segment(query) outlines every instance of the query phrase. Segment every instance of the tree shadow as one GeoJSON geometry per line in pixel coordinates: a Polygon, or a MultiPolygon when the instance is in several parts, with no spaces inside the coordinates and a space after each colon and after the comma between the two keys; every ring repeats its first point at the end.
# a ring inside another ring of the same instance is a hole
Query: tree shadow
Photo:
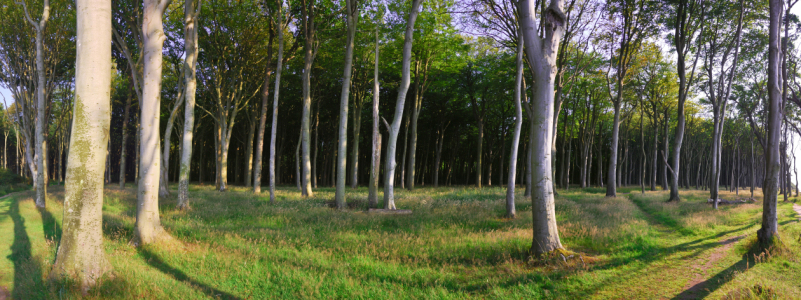
{"type": "Polygon", "coordinates": [[[181,271],[169,265],[165,262],[157,255],[144,247],[140,247],[138,250],[148,264],[166,274],[174,278],[175,280],[187,283],[213,298],[224,299],[240,299],[240,298],[226,292],[214,288],[210,286],[197,281],[191,278],[181,271]]]}
{"type": "Polygon", "coordinates": [[[19,200],[13,199],[8,213],[14,224],[14,240],[11,249],[12,253],[7,258],[13,262],[14,266],[14,286],[12,294],[12,298],[17,299],[46,299],[43,293],[45,290],[42,280],[43,273],[39,265],[32,256],[30,239],[26,231],[25,224],[25,219],[20,215],[19,200]]]}
{"type": "Polygon", "coordinates": [[[733,272],[741,272],[747,269],[748,265],[755,265],[754,260],[749,260],[747,255],[744,255],[741,260],[704,281],[696,284],[671,299],[701,299],[705,298],[710,294],[725,284],[734,279],[733,272]]]}
{"type": "Polygon", "coordinates": [[[45,238],[50,241],[58,243],[61,239],[62,231],[61,227],[51,213],[45,208],[36,207],[42,219],[43,230],[45,238]]]}

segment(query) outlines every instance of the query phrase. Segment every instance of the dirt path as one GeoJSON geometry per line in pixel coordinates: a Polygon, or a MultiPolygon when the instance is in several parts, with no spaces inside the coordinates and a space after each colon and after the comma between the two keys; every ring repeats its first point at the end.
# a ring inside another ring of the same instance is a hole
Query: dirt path
{"type": "Polygon", "coordinates": [[[683,288],[684,292],[674,299],[697,299],[699,295],[703,293],[707,288],[709,281],[707,280],[710,275],[708,274],[708,270],[712,268],[717,261],[726,256],[729,250],[733,247],[734,243],[745,237],[747,235],[741,235],[720,241],[719,243],[722,247],[717,247],[711,254],[704,265],[693,264],[693,268],[699,271],[692,280],[683,288]]]}
{"type": "Polygon", "coordinates": [[[793,208],[795,212],[799,215],[799,219],[801,222],[801,205],[795,204],[794,204],[793,208]]]}

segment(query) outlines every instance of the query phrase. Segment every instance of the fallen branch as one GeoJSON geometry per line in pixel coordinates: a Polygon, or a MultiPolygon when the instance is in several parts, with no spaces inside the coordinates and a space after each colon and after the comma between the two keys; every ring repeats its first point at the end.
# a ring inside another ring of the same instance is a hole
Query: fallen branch
{"type": "Polygon", "coordinates": [[[402,210],[394,209],[396,210],[388,209],[374,209],[370,208],[367,212],[373,214],[384,214],[401,215],[405,215],[412,214],[412,210],[402,210]]]}

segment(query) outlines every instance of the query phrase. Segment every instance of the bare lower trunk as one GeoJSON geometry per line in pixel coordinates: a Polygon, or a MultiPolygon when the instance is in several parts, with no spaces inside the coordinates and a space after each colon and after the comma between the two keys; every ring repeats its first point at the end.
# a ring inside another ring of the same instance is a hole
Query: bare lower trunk
{"type": "MultiPolygon", "coordinates": [[[[267,114],[269,102],[269,80],[271,73],[271,67],[273,34],[271,32],[269,37],[268,48],[267,68],[262,95],[261,109],[257,134],[256,134],[254,171],[253,172],[253,187],[252,191],[257,194],[261,193],[262,163],[267,114]]],[[[280,69],[282,65],[283,37],[283,27],[282,8],[283,2],[279,1],[277,8],[277,30],[279,37],[279,51],[277,63],[277,72],[274,91],[275,95],[273,107],[273,122],[271,128],[270,154],[268,170],[270,173],[270,185],[271,189],[270,198],[272,204],[274,201],[274,188],[273,184],[274,180],[274,162],[273,158],[274,152],[274,145],[277,123],[277,102],[280,85],[280,69]]]]}
{"type": "Polygon", "coordinates": [[[352,72],[354,42],[358,18],[358,11],[353,0],[346,0],[347,30],[348,30],[344,64],[343,80],[340,101],[340,113],[338,150],[336,178],[336,184],[335,201],[338,209],[344,209],[346,200],[345,195],[345,187],[347,160],[347,136],[348,106],[352,72]]]}
{"type": "Polygon", "coordinates": [[[68,277],[78,282],[85,291],[98,283],[98,279],[111,270],[111,266],[106,258],[103,246],[102,208],[103,204],[103,181],[102,174],[104,163],[104,156],[109,138],[110,119],[111,53],[111,1],[91,0],[77,0],[77,45],[74,116],[70,144],[73,155],[68,157],[63,215],[62,233],[50,278],[68,277]]]}
{"type": "Polygon", "coordinates": [[[779,47],[780,37],[780,24],[782,16],[782,0],[769,0],[769,6],[770,16],[769,29],[768,82],[767,86],[769,99],[768,108],[768,120],[766,153],[766,172],[763,187],[763,207],[762,226],[757,233],[760,243],[764,246],[769,246],[778,239],[777,194],[780,164],[780,157],[779,148],[781,131],[782,109],[781,85],[782,81],[779,67],[781,54],[779,47]]]}
{"type": "Polygon", "coordinates": [[[144,7],[143,37],[144,55],[144,69],[143,98],[140,104],[141,112],[141,134],[140,151],[141,155],[140,170],[142,175],[139,183],[138,192],[136,219],[132,243],[137,246],[156,242],[167,235],[160,223],[158,200],[158,195],[160,171],[159,165],[161,161],[158,144],[159,138],[159,127],[162,59],[162,50],[165,37],[163,32],[162,15],[169,1],[145,0],[144,7]]]}
{"type": "Polygon", "coordinates": [[[244,183],[245,187],[251,187],[253,156],[253,140],[255,133],[256,122],[251,122],[249,128],[247,141],[246,139],[245,144],[246,142],[244,157],[244,183]]]}
{"type": "Polygon", "coordinates": [[[614,105],[614,117],[612,127],[612,138],[610,142],[610,158],[607,177],[607,186],[606,197],[616,197],[616,179],[617,159],[617,155],[619,136],[620,114],[620,106],[621,102],[620,98],[623,92],[618,89],[618,99],[614,105]]]}
{"type": "Polygon", "coordinates": [[[411,54],[413,39],[414,25],[419,12],[419,7],[422,0],[413,0],[411,10],[409,14],[404,38],[402,68],[402,75],[399,87],[395,110],[395,114],[391,125],[388,129],[389,133],[387,150],[386,154],[384,192],[385,209],[395,209],[394,196],[394,181],[396,164],[395,160],[396,146],[397,138],[403,113],[406,95],[410,84],[410,70],[411,54]]]}
{"type": "Polygon", "coordinates": [[[525,47],[535,84],[536,93],[531,102],[531,111],[534,122],[535,128],[542,128],[534,136],[532,156],[533,184],[532,190],[533,236],[531,252],[538,255],[562,248],[557,228],[555,213],[551,151],[552,139],[554,132],[553,128],[554,112],[554,80],[556,73],[556,57],[559,42],[564,31],[565,16],[563,10],[563,2],[559,0],[552,0],[547,11],[548,17],[543,19],[548,24],[542,24],[544,29],[544,38],[540,38],[537,34],[538,25],[534,22],[536,8],[530,0],[522,0],[517,3],[518,7],[520,28],[524,37],[525,47]]]}
{"type": "MultiPolygon", "coordinates": [[[[351,168],[351,178],[350,185],[352,189],[357,189],[359,182],[358,178],[359,176],[359,153],[360,141],[361,109],[361,105],[354,105],[353,132],[352,130],[353,138],[353,145],[351,153],[351,162],[350,160],[351,168]]],[[[361,101],[360,99],[355,101],[361,101]]]]}
{"type": "MultiPolygon", "coordinates": [[[[132,97],[129,92],[126,102],[123,120],[122,131],[122,135],[120,163],[120,169],[119,188],[124,190],[126,182],[126,176],[127,154],[127,143],[129,134],[128,131],[128,123],[130,112],[132,97]]],[[[61,168],[61,166],[58,167],[61,168]]]]}
{"type": "Polygon", "coordinates": [[[512,137],[511,152],[509,158],[509,173],[507,185],[506,200],[506,215],[510,218],[515,218],[516,214],[515,201],[515,182],[517,162],[517,155],[519,144],[520,134],[522,127],[522,109],[521,98],[523,75],[523,42],[522,37],[518,39],[516,66],[515,95],[515,125],[512,137]]]}
{"type": "Polygon", "coordinates": [[[380,166],[380,155],[381,135],[379,129],[379,97],[380,93],[379,78],[379,51],[378,28],[376,28],[375,37],[376,38],[375,45],[374,79],[373,88],[372,119],[372,145],[371,160],[370,177],[368,199],[368,207],[377,207],[377,194],[380,166]]]}
{"type": "Polygon", "coordinates": [[[185,101],[183,135],[182,133],[178,197],[178,209],[185,209],[189,207],[188,185],[190,180],[193,138],[195,127],[194,114],[197,84],[196,77],[196,64],[199,51],[198,46],[198,31],[197,20],[200,10],[200,0],[195,8],[193,0],[185,0],[185,18],[184,37],[185,45],[184,76],[185,86],[184,95],[185,101]]]}

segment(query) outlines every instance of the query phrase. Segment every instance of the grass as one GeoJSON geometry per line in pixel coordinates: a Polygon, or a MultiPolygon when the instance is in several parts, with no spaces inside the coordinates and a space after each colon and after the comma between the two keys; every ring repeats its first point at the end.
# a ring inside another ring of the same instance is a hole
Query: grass
{"type": "MultiPolygon", "coordinates": [[[[573,256],[535,262],[526,255],[531,243],[531,203],[519,193],[517,197],[518,219],[503,219],[505,190],[498,188],[419,188],[414,191],[396,190],[398,207],[415,211],[407,216],[370,215],[358,210],[338,211],[328,208],[325,202],[333,199],[333,188],[319,188],[312,199],[303,199],[293,187],[279,188],[276,205],[268,204],[268,194],[256,196],[237,186],[227,193],[214,192],[212,187],[195,185],[190,188],[193,209],[187,212],[176,211],[174,197],[161,200],[162,224],[181,244],[136,248],[129,245],[135,218],[135,187],[123,190],[107,187],[104,205],[105,249],[115,274],[84,296],[70,283],[47,281],[59,241],[63,194],[62,187],[50,187],[47,211],[36,210],[31,191],[0,199],[0,287],[6,287],[14,299],[110,299],[269,299],[273,298],[420,299],[504,298],[571,299],[742,298],[801,299],[800,225],[790,203],[779,203],[781,231],[785,249],[756,257],[752,250],[761,215],[761,204],[724,205],[716,212],[706,204],[707,191],[682,191],[683,202],[666,204],[667,192],[647,192],[641,196],[638,187],[620,189],[617,198],[604,198],[604,188],[559,190],[556,206],[560,237],[573,256]],[[700,277],[703,290],[689,290],[700,277]],[[723,246],[725,240],[733,240],[729,249],[723,246]]],[[[348,190],[349,201],[366,201],[367,189],[348,190]]],[[[735,198],[729,192],[722,197],[735,198]]]]}

